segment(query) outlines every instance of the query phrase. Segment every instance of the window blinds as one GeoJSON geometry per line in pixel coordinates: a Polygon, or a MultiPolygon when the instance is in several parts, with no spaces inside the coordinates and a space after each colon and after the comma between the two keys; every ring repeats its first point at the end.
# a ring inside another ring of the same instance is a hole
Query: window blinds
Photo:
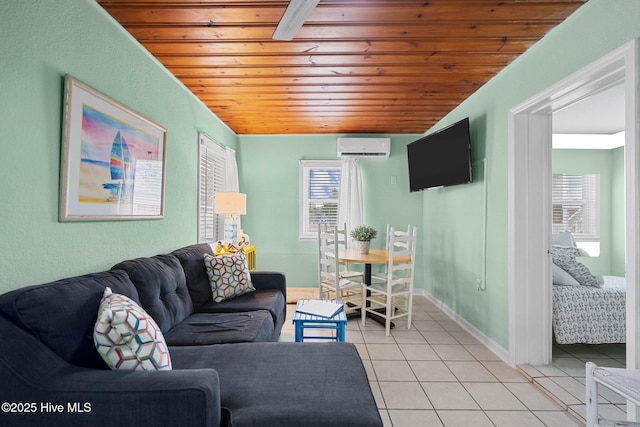
{"type": "Polygon", "coordinates": [[[341,173],[340,161],[302,161],[302,168],[301,199],[302,203],[301,210],[301,237],[313,238],[317,236],[318,224],[323,223],[334,227],[337,223],[340,179],[341,173]]]}
{"type": "Polygon", "coordinates": [[[552,228],[553,233],[560,233],[569,230],[577,240],[599,240],[599,223],[600,219],[599,208],[599,175],[593,174],[554,174],[552,182],[553,221],[552,228]]]}
{"type": "Polygon", "coordinates": [[[201,134],[199,138],[199,195],[198,218],[198,241],[201,243],[211,243],[221,239],[224,234],[224,216],[214,214],[214,202],[215,192],[220,191],[225,191],[226,161],[226,152],[225,148],[219,145],[204,135],[201,134]]]}

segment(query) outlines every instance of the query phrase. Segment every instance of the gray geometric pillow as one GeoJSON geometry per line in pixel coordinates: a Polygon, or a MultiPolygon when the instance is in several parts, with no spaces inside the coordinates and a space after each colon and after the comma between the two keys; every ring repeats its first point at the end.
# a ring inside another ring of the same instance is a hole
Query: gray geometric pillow
{"type": "Polygon", "coordinates": [[[244,251],[242,249],[238,252],[231,255],[226,255],[214,256],[207,253],[204,254],[204,261],[212,292],[212,297],[213,301],[218,303],[256,290],[252,283],[244,251]]]}
{"type": "Polygon", "coordinates": [[[600,287],[600,285],[595,277],[585,265],[576,260],[576,256],[580,256],[580,252],[577,248],[560,246],[553,245],[551,249],[551,253],[553,262],[567,272],[578,281],[578,283],[584,286],[600,287]]]}

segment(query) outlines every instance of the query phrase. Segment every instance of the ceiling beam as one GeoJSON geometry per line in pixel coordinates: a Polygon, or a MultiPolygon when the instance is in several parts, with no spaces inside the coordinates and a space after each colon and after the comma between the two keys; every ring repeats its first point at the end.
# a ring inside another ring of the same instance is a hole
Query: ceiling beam
{"type": "Polygon", "coordinates": [[[276,40],[291,41],[308,17],[315,8],[319,2],[319,0],[291,0],[273,34],[272,38],[276,40]]]}

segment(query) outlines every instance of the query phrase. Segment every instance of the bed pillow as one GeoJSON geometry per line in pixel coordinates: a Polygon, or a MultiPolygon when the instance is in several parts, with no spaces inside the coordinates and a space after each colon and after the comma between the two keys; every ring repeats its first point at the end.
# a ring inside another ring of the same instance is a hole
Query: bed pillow
{"type": "Polygon", "coordinates": [[[219,302],[242,295],[256,290],[252,283],[244,251],[241,250],[235,254],[215,256],[205,253],[204,256],[204,261],[212,292],[213,302],[219,302]]]}
{"type": "Polygon", "coordinates": [[[577,247],[576,242],[572,234],[568,231],[563,231],[565,232],[554,234],[552,235],[551,242],[552,245],[568,247],[577,247]]]}
{"type": "Polygon", "coordinates": [[[596,278],[585,265],[577,261],[576,257],[581,255],[578,249],[573,247],[558,246],[554,245],[551,249],[551,252],[553,263],[557,265],[568,273],[581,285],[586,286],[598,287],[602,286],[598,282],[596,278]]]}
{"type": "Polygon", "coordinates": [[[552,263],[552,271],[553,283],[554,285],[571,286],[580,286],[579,282],[574,278],[570,274],[554,263],[552,263]]]}

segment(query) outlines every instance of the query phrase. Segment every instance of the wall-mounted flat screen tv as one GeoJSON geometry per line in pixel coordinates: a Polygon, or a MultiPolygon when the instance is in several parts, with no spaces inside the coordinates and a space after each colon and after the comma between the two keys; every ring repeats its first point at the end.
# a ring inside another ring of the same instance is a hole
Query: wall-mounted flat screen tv
{"type": "Polygon", "coordinates": [[[410,191],[414,192],[430,188],[468,183],[472,182],[472,175],[470,146],[469,119],[466,118],[432,134],[423,137],[411,143],[407,147],[410,187],[410,191]]]}

